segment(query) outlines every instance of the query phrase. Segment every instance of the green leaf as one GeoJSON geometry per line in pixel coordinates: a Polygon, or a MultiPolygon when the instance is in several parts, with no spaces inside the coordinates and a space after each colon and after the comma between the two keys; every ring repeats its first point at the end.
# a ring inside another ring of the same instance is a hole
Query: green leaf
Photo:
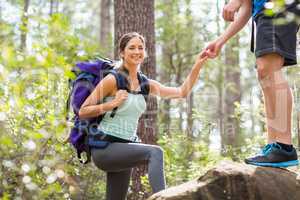
{"type": "Polygon", "coordinates": [[[4,146],[8,147],[9,148],[13,148],[14,146],[14,141],[8,136],[2,135],[4,136],[0,137],[0,141],[1,147],[4,146]]]}

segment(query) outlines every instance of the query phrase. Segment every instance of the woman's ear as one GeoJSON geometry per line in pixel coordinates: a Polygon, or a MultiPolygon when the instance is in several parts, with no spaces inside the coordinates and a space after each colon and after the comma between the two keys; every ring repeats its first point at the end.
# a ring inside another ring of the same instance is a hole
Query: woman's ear
{"type": "Polygon", "coordinates": [[[124,57],[124,56],[123,52],[120,52],[119,55],[120,59],[123,59],[124,57]]]}

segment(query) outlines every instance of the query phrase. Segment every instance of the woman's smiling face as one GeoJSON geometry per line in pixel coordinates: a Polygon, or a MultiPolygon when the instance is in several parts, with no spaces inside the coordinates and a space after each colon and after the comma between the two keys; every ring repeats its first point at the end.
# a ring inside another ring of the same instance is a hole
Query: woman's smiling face
{"type": "Polygon", "coordinates": [[[138,37],[132,37],[134,38],[130,39],[125,48],[123,52],[121,52],[121,56],[123,59],[124,63],[130,65],[128,66],[134,65],[136,66],[141,64],[144,61],[145,57],[145,45],[143,41],[138,37]]]}

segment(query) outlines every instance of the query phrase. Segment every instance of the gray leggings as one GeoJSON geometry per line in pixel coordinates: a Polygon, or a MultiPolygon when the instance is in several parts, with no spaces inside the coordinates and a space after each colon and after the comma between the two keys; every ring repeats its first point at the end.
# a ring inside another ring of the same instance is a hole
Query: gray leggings
{"type": "Polygon", "coordinates": [[[107,172],[106,200],[122,200],[126,199],[126,197],[129,185],[132,168],[137,166],[146,162],[148,163],[148,175],[150,184],[154,193],[159,191],[165,189],[165,183],[163,157],[163,153],[162,149],[158,146],[154,145],[143,144],[137,143],[111,143],[107,148],[103,149],[92,149],[92,157],[94,162],[97,167],[107,172]]]}

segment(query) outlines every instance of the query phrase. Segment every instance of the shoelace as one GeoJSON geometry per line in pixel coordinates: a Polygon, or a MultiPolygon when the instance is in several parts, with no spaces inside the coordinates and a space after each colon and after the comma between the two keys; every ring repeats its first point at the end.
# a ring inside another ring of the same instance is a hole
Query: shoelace
{"type": "Polygon", "coordinates": [[[281,146],[276,143],[270,143],[272,144],[267,144],[262,150],[262,154],[264,155],[268,155],[272,150],[274,148],[281,149],[281,146]]]}

